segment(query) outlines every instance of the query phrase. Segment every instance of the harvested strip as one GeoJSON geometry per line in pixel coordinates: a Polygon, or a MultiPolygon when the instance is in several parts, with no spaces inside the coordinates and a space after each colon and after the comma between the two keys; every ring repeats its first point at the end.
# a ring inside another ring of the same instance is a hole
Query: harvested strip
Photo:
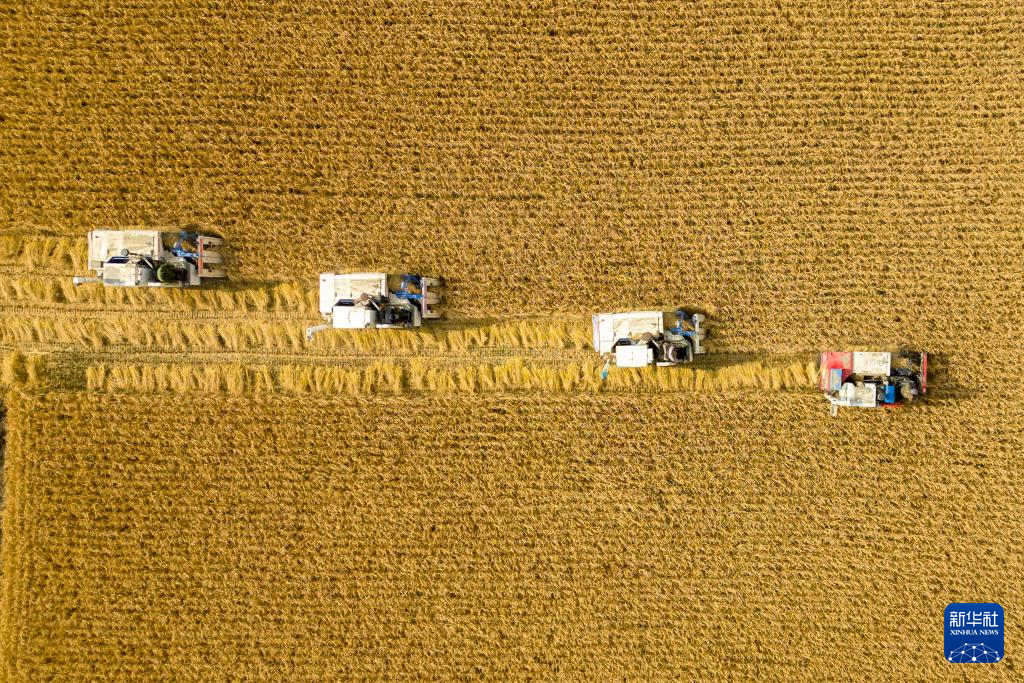
{"type": "Polygon", "coordinates": [[[84,235],[80,237],[58,237],[31,235],[1,235],[0,240],[0,264],[18,265],[30,271],[41,270],[57,273],[72,273],[82,271],[87,267],[86,241],[84,235]]]}
{"type": "Polygon", "coordinates": [[[0,386],[7,387],[18,385],[32,385],[37,383],[43,374],[44,362],[42,356],[35,354],[24,354],[18,351],[14,351],[5,355],[0,362],[0,386]]]}
{"type": "Polygon", "coordinates": [[[207,289],[173,289],[106,287],[98,284],[75,286],[69,277],[20,277],[0,281],[0,304],[66,304],[73,307],[88,306],[100,306],[106,308],[178,310],[235,311],[259,312],[284,311],[315,316],[317,309],[316,291],[312,285],[296,282],[270,283],[231,283],[207,289]]]}
{"type": "Polygon", "coordinates": [[[97,350],[113,347],[137,347],[148,352],[210,350],[302,353],[307,350],[315,353],[354,352],[372,355],[400,355],[418,353],[443,354],[458,353],[477,348],[555,349],[586,349],[590,343],[589,332],[584,325],[565,321],[511,321],[485,324],[463,323],[410,330],[334,330],[318,335],[311,343],[305,340],[305,325],[300,321],[256,320],[224,320],[205,322],[158,318],[142,318],[124,313],[108,315],[46,316],[5,315],[0,323],[0,343],[8,345],[32,344],[79,347],[97,350]]]}
{"type": "Polygon", "coordinates": [[[405,363],[394,361],[376,361],[364,366],[256,365],[228,364],[209,365],[97,364],[86,369],[87,388],[92,391],[112,392],[185,394],[194,393],[258,394],[269,393],[341,395],[397,394],[409,391],[448,394],[526,392],[565,393],[634,393],[723,392],[738,390],[798,391],[813,388],[817,376],[814,363],[795,363],[775,367],[756,362],[708,370],[688,367],[665,368],[617,369],[602,383],[599,363],[527,363],[518,358],[505,363],[438,366],[417,358],[405,363]]]}

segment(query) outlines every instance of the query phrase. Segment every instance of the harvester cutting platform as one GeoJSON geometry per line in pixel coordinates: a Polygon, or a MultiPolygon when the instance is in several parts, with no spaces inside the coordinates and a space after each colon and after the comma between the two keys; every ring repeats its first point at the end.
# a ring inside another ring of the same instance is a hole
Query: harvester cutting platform
{"type": "Polygon", "coordinates": [[[690,314],[681,309],[675,311],[676,322],[670,327],[665,326],[665,313],[658,311],[615,313],[601,313],[593,316],[593,344],[596,351],[608,360],[609,365],[613,359],[617,367],[644,367],[653,363],[659,366],[667,366],[690,362],[698,355],[706,353],[703,342],[706,337],[706,331],[703,326],[705,316],[698,314],[690,314]]]}
{"type": "Polygon", "coordinates": [[[823,352],[820,361],[820,387],[831,403],[831,414],[836,415],[839,407],[893,407],[909,402],[926,393],[927,385],[927,354],[923,352],[823,352]]]}
{"type": "Polygon", "coordinates": [[[156,230],[94,230],[88,234],[88,266],[97,276],[72,278],[75,285],[91,282],[99,282],[109,286],[134,287],[189,287],[202,285],[207,279],[227,279],[227,269],[218,248],[224,243],[222,239],[189,232],[164,232],[156,230]]]}
{"type": "Polygon", "coordinates": [[[438,290],[442,284],[439,279],[409,274],[395,275],[379,272],[341,274],[323,273],[320,277],[319,308],[327,323],[308,328],[306,332],[307,339],[311,339],[317,332],[328,329],[401,328],[419,327],[423,320],[439,318],[440,314],[432,308],[442,302],[438,290]]]}

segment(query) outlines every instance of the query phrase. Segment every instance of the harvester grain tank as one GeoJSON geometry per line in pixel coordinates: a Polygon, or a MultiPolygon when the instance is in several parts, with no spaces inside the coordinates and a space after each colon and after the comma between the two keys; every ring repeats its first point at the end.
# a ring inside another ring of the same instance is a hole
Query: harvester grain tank
{"type": "Polygon", "coordinates": [[[705,316],[695,313],[691,314],[682,309],[676,309],[674,323],[666,328],[665,320],[666,314],[661,311],[647,311],[616,313],[600,313],[593,316],[593,344],[596,351],[607,360],[605,371],[612,360],[619,367],[669,366],[693,361],[696,356],[706,353],[704,342],[707,333],[704,327],[705,316]]]}
{"type": "Polygon", "coordinates": [[[441,317],[434,307],[441,303],[441,280],[414,274],[390,274],[382,272],[364,272],[360,273],[324,273],[320,275],[319,309],[327,323],[307,328],[306,335],[310,340],[317,332],[328,329],[407,328],[420,327],[423,321],[441,317]]]}
{"type": "Polygon", "coordinates": [[[927,352],[902,351],[897,353],[883,352],[823,352],[820,359],[820,387],[830,402],[830,413],[836,415],[840,407],[894,407],[911,402],[927,392],[927,352]]]}
{"type": "Polygon", "coordinates": [[[186,231],[132,230],[95,230],[88,233],[88,266],[97,275],[86,277],[77,276],[72,279],[75,285],[97,281],[108,286],[133,287],[166,287],[175,288],[200,286],[210,279],[224,279],[228,277],[226,265],[218,248],[224,243],[222,239],[186,231]]]}

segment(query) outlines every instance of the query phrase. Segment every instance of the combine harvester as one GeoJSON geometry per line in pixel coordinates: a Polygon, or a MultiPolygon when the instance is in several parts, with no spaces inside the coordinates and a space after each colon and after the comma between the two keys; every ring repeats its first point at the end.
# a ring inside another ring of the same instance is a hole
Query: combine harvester
{"type": "Polygon", "coordinates": [[[830,413],[835,417],[840,407],[896,407],[926,393],[927,367],[927,352],[823,352],[820,359],[820,387],[830,402],[830,413]]]}
{"type": "Polygon", "coordinates": [[[103,285],[125,287],[170,287],[175,288],[201,286],[207,279],[227,279],[227,269],[218,248],[224,243],[222,239],[189,232],[164,232],[157,230],[95,230],[88,233],[88,265],[97,276],[72,278],[75,285],[100,281],[103,285]]]}
{"type": "Polygon", "coordinates": [[[441,280],[412,274],[392,275],[380,272],[342,274],[324,273],[320,276],[319,308],[327,323],[307,328],[306,339],[311,340],[316,333],[328,329],[407,328],[419,327],[424,319],[435,319],[441,316],[432,307],[441,303],[441,296],[436,290],[442,286],[441,280]]]}
{"type": "Polygon", "coordinates": [[[670,366],[693,361],[696,356],[706,353],[703,343],[707,333],[703,326],[705,316],[698,314],[690,314],[678,308],[675,312],[675,324],[666,329],[665,322],[666,314],[660,311],[652,311],[617,313],[601,313],[593,315],[593,343],[595,350],[606,360],[601,379],[606,379],[610,365],[613,360],[617,367],[645,367],[654,364],[658,366],[670,366]]]}

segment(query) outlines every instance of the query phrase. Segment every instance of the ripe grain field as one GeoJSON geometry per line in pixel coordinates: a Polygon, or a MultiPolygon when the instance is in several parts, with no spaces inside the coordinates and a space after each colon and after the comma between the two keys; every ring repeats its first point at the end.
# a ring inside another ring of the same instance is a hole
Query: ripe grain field
{"type": "Polygon", "coordinates": [[[1021,408],[993,410],[987,401],[940,401],[916,411],[871,413],[857,420],[826,420],[815,396],[691,394],[573,398],[562,395],[461,397],[434,400],[376,397],[344,401],[286,397],[261,399],[15,393],[10,400],[9,500],[5,528],[5,658],[25,677],[176,677],[217,678],[236,671],[267,678],[412,677],[720,678],[733,676],[822,678],[937,677],[948,672],[937,623],[946,604],[964,593],[997,593],[1006,605],[1020,604],[1020,537],[987,533],[1019,525],[1021,432],[1021,408]],[[949,437],[966,430],[987,435],[985,451],[949,437]],[[167,432],[202,435],[173,447],[154,446],[167,432]],[[878,649],[881,635],[897,641],[878,649]]]}
{"type": "MultiPolygon", "coordinates": [[[[942,659],[941,610],[951,601],[1000,601],[1009,617],[1021,609],[1024,394],[1020,340],[1024,331],[1024,6],[991,0],[830,6],[819,2],[626,3],[283,2],[256,9],[230,3],[135,0],[114,6],[80,2],[0,7],[0,383],[7,387],[0,649],[4,679],[323,679],[354,678],[932,679],[963,675],[942,659]],[[84,274],[84,232],[95,227],[194,225],[228,238],[233,282],[214,290],[165,292],[70,287],[71,274],[84,274]],[[315,274],[332,269],[415,270],[447,278],[446,323],[409,334],[326,333],[307,343],[302,329],[316,320],[315,274]],[[614,372],[604,385],[588,345],[591,312],[672,307],[680,303],[710,314],[714,354],[686,369],[614,372]],[[822,348],[926,348],[932,361],[929,401],[901,411],[849,411],[834,420],[813,390],[813,355],[822,348]]],[[[1019,645],[1010,631],[1005,661],[971,674],[1013,679],[1019,645]]]]}

